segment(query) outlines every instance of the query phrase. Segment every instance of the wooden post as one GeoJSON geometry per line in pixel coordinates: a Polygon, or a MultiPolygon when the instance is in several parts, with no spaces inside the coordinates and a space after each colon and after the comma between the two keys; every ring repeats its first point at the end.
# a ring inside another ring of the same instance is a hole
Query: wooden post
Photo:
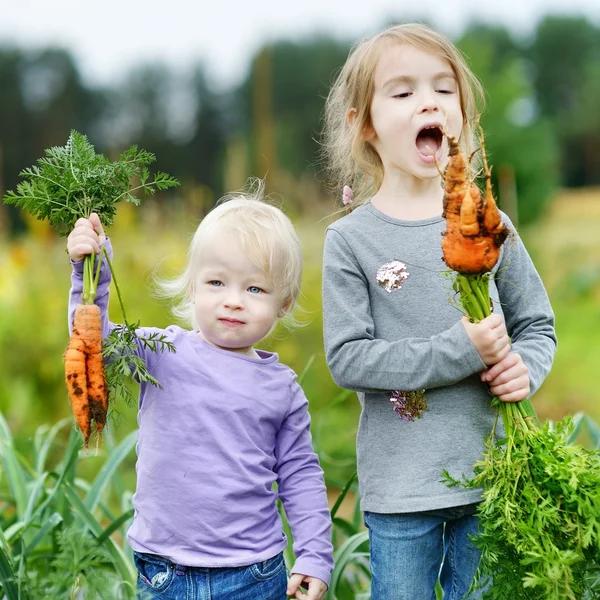
{"type": "Polygon", "coordinates": [[[7,231],[7,225],[6,208],[2,201],[5,192],[4,183],[4,169],[3,150],[1,142],[0,145],[0,236],[4,237],[4,235],[7,231]]]}
{"type": "Polygon", "coordinates": [[[518,228],[518,201],[515,175],[513,166],[506,164],[501,164],[498,169],[498,184],[500,207],[508,216],[514,225],[518,228]]]}
{"type": "Polygon", "coordinates": [[[265,182],[267,191],[269,187],[268,180],[272,181],[276,173],[275,146],[272,106],[272,68],[269,48],[264,48],[257,58],[256,63],[253,90],[253,116],[255,137],[256,167],[256,176],[265,177],[269,172],[270,176],[265,182]]]}

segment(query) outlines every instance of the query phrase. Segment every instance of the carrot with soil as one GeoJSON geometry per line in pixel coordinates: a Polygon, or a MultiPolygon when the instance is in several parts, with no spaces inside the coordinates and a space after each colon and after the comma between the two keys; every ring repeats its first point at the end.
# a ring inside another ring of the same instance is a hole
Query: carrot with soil
{"type": "MultiPolygon", "coordinates": [[[[15,191],[8,191],[3,199],[5,203],[19,206],[40,220],[47,220],[59,235],[66,236],[79,218],[89,218],[92,213],[97,213],[103,224],[108,227],[113,223],[117,203],[123,201],[139,205],[141,200],[134,195],[138,191],[151,194],[178,185],[178,180],[164,173],[156,172],[152,177],[147,166],[156,160],[153,154],[132,146],[112,162],[101,154],[97,154],[85,135],[72,130],[65,146],[46,149],[45,154],[35,165],[20,172],[22,180],[15,191]]],[[[118,389],[128,399],[131,395],[122,381],[122,376],[131,372],[125,362],[128,356],[127,349],[139,342],[135,332],[138,325],[127,321],[118,285],[108,257],[101,251],[99,255],[90,254],[85,256],[83,266],[84,282],[80,305],[76,309],[70,338],[64,357],[66,384],[75,420],[82,433],[86,447],[94,425],[97,432],[101,432],[106,423],[109,399],[118,389]],[[100,312],[94,302],[103,255],[109,263],[124,318],[124,326],[115,329],[103,340],[100,312]],[[105,366],[104,359],[108,354],[112,358],[105,366]]],[[[139,362],[135,370],[136,380],[159,384],[139,362]]],[[[141,341],[154,349],[169,345],[160,338],[141,341]]]]}

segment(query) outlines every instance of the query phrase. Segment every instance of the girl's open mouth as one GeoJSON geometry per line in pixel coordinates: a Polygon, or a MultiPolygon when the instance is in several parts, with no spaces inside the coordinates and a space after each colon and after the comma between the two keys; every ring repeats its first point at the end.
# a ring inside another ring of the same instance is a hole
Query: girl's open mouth
{"type": "Polygon", "coordinates": [[[426,162],[430,163],[439,162],[441,157],[441,152],[443,140],[443,136],[441,128],[436,125],[423,127],[418,133],[416,139],[416,148],[422,159],[426,162]]]}

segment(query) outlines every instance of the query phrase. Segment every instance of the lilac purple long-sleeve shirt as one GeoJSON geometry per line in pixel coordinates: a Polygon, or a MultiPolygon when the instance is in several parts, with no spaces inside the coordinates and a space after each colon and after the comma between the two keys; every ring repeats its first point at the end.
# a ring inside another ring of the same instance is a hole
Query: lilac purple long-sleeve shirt
{"type": "MultiPolygon", "coordinates": [[[[247,565],[271,558],[284,549],[286,541],[276,503],[277,497],[281,499],[292,530],[296,561],[291,571],[319,578],[328,584],[332,567],[331,525],[322,470],[312,446],[308,402],[292,370],[279,362],[276,354],[258,350],[260,358],[254,358],[215,348],[201,339],[197,332],[171,326],[165,329],[141,328],[137,334],[162,333],[176,347],[176,352],[155,352],[139,347],[139,354],[145,361],[151,374],[161,383],[162,389],[147,383],[141,383],[138,412],[137,485],[132,501],[135,511],[133,523],[128,533],[129,544],[136,551],[161,555],[180,565],[206,567],[230,567],[247,565]]],[[[104,338],[114,326],[108,319],[110,272],[105,260],[101,268],[96,304],[101,307],[104,338]]],[[[83,285],[82,264],[73,262],[69,307],[69,325],[80,300],[83,285]]],[[[108,240],[105,245],[110,257],[111,247],[108,240]]]]}

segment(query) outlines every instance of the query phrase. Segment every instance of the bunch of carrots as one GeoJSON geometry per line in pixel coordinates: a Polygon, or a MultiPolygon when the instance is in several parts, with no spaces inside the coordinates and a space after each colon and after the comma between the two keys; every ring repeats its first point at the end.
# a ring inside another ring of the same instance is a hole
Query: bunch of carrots
{"type": "MultiPolygon", "coordinates": [[[[499,408],[506,436],[497,440],[496,431],[498,417],[487,441],[484,456],[474,467],[474,478],[455,479],[445,470],[442,477],[448,485],[483,490],[483,499],[478,508],[479,532],[473,541],[483,555],[472,589],[483,589],[483,597],[492,600],[573,600],[600,598],[600,453],[571,444],[574,420],[569,416],[557,423],[539,424],[529,399],[517,403],[500,401],[495,397],[491,404],[499,408]]],[[[509,234],[492,194],[491,170],[488,166],[482,136],[482,152],[486,184],[483,197],[470,176],[471,169],[455,139],[449,136],[449,161],[444,177],[444,213],[446,230],[442,238],[444,261],[455,273],[454,288],[467,315],[476,323],[492,313],[488,277],[499,259],[501,247],[509,234]]]]}
{"type": "MultiPolygon", "coordinates": [[[[489,293],[489,276],[499,259],[502,246],[509,235],[509,230],[503,221],[492,191],[491,170],[488,164],[482,133],[481,146],[485,178],[485,191],[483,197],[479,188],[470,175],[471,169],[455,137],[447,135],[450,159],[444,177],[444,186],[443,215],[446,221],[446,230],[442,236],[442,248],[444,261],[451,270],[455,272],[455,289],[459,294],[460,301],[467,315],[475,322],[481,321],[492,313],[492,306],[489,293]]],[[[535,412],[529,399],[516,404],[523,417],[536,419],[535,412]]],[[[499,403],[503,411],[511,409],[507,403],[499,403]]],[[[504,420],[508,420],[509,415],[503,413],[504,420]]]]}
{"type": "MultiPolygon", "coordinates": [[[[146,339],[136,336],[137,324],[133,325],[127,322],[120,292],[110,260],[102,249],[100,256],[89,255],[84,258],[82,299],[75,312],[71,336],[64,357],[66,383],[73,412],[87,447],[94,423],[97,433],[102,431],[106,423],[110,395],[117,390],[127,395],[127,387],[122,380],[123,375],[134,375],[138,382],[146,381],[159,386],[135,353],[136,345],[142,344],[153,349],[166,346],[172,352],[172,345],[159,336],[153,335],[146,339]],[[106,340],[102,340],[102,325],[99,307],[94,304],[103,256],[110,268],[123,314],[124,325],[115,328],[106,340]],[[110,355],[110,361],[106,366],[103,359],[110,355]]],[[[140,201],[134,193],[138,190],[152,194],[157,190],[164,190],[179,184],[178,180],[159,171],[151,177],[147,166],[156,160],[153,154],[132,145],[113,162],[97,152],[84,134],[72,130],[65,146],[48,148],[34,166],[24,169],[20,174],[23,179],[18,185],[16,191],[8,191],[4,198],[5,203],[19,206],[40,220],[47,220],[59,235],[68,235],[79,218],[89,218],[92,213],[97,213],[104,226],[112,225],[117,203],[123,201],[139,205],[140,201]]]]}

